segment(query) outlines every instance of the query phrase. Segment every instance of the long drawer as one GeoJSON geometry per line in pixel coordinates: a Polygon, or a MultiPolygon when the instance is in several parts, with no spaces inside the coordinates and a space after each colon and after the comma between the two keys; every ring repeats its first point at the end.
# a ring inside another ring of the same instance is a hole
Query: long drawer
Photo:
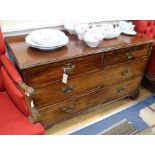
{"type": "Polygon", "coordinates": [[[66,118],[70,117],[97,105],[106,103],[107,102],[123,96],[135,91],[136,90],[137,90],[140,83],[142,77],[140,76],[137,77],[120,83],[104,88],[105,89],[99,89],[90,93],[86,94],[72,100],[65,101],[58,104],[54,106],[48,106],[44,108],[40,109],[38,109],[41,116],[41,120],[44,125],[46,125],[54,123],[62,120],[66,118]]]}
{"type": "Polygon", "coordinates": [[[58,80],[61,80],[63,75],[64,71],[70,76],[68,77],[78,76],[82,74],[83,74],[95,71],[101,70],[102,64],[102,54],[94,54],[96,55],[92,55],[85,57],[77,58],[69,60],[51,64],[46,65],[32,68],[27,72],[26,71],[27,78],[28,76],[27,83],[30,85],[34,87],[38,85],[41,85],[47,83],[51,83],[58,80]]]}
{"type": "Polygon", "coordinates": [[[132,61],[138,59],[143,59],[144,57],[148,57],[148,54],[150,50],[150,45],[148,44],[145,45],[135,46],[134,47],[124,48],[118,50],[110,51],[112,52],[107,52],[105,53],[104,62],[104,67],[106,67],[119,64],[120,63],[126,62],[128,61],[132,61]]]}
{"type": "Polygon", "coordinates": [[[143,74],[146,61],[138,61],[140,62],[135,62],[130,64],[126,64],[115,67],[104,69],[106,70],[95,72],[97,73],[92,73],[76,78],[69,79],[68,84],[64,84],[60,81],[43,87],[36,87],[35,89],[35,93],[34,100],[37,107],[40,107],[45,105],[46,104],[55,104],[58,102],[71,98],[75,95],[78,95],[97,88],[100,87],[104,87],[123,80],[126,79],[140,75],[142,76],[143,74]]]}

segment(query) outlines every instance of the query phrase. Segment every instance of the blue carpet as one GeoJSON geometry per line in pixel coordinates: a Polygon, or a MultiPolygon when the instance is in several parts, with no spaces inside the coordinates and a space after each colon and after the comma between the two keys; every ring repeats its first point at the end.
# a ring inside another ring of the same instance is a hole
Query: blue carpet
{"type": "Polygon", "coordinates": [[[150,105],[155,102],[155,95],[148,97],[136,103],[132,106],[128,108],[110,116],[102,120],[84,128],[73,133],[70,135],[95,135],[106,129],[115,124],[123,119],[127,119],[130,122],[132,122],[136,129],[141,131],[148,127],[148,125],[143,122],[143,120],[137,115],[139,115],[139,111],[144,108],[150,105]]]}

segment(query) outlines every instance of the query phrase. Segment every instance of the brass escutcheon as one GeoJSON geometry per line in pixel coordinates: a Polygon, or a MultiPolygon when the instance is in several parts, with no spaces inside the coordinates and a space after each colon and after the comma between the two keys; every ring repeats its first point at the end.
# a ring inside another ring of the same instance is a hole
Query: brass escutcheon
{"type": "Polygon", "coordinates": [[[63,93],[67,93],[72,91],[74,89],[74,85],[70,84],[69,85],[61,89],[63,93]]]}
{"type": "Polygon", "coordinates": [[[121,73],[122,77],[123,76],[127,75],[129,71],[127,70],[129,69],[124,69],[121,73]]]}
{"type": "Polygon", "coordinates": [[[122,86],[123,87],[118,87],[117,90],[117,92],[121,92],[125,90],[126,89],[122,86]]]}
{"type": "Polygon", "coordinates": [[[128,59],[129,59],[133,58],[133,54],[130,50],[130,52],[127,52],[126,55],[128,59]]]}
{"type": "Polygon", "coordinates": [[[74,107],[72,104],[71,106],[67,106],[62,108],[61,110],[66,113],[69,113],[73,111],[74,107]]]}
{"type": "Polygon", "coordinates": [[[75,65],[70,63],[69,64],[65,64],[63,68],[63,71],[68,74],[75,69],[75,65]]]}

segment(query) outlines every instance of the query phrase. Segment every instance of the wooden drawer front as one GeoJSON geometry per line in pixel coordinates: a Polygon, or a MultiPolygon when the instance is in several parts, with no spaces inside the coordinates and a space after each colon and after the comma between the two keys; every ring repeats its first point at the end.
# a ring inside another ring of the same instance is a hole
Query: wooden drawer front
{"type": "Polygon", "coordinates": [[[28,79],[27,83],[32,86],[34,87],[34,86],[46,83],[52,83],[52,82],[57,80],[61,80],[63,75],[64,70],[63,69],[65,66],[66,70],[66,71],[69,76],[69,77],[76,76],[90,72],[100,70],[101,68],[102,58],[102,54],[95,54],[97,55],[86,56],[88,57],[83,57],[65,61],[47,65],[36,67],[31,69],[26,73],[28,77],[28,79]]]}
{"type": "Polygon", "coordinates": [[[90,93],[84,95],[75,99],[66,101],[59,104],[55,106],[49,106],[45,108],[39,109],[38,109],[41,116],[42,123],[45,125],[49,124],[50,123],[54,123],[58,121],[60,121],[66,118],[77,114],[88,109],[97,105],[102,104],[104,103],[123,96],[133,92],[137,89],[141,80],[141,77],[136,77],[136,78],[123,82],[111,86],[104,89],[99,89],[90,93]]]}
{"type": "Polygon", "coordinates": [[[121,63],[137,59],[141,59],[146,56],[148,56],[149,51],[150,47],[150,45],[148,44],[146,45],[142,45],[128,48],[116,50],[111,52],[106,52],[105,54],[104,63],[104,67],[105,67],[121,63]]]}
{"type": "Polygon", "coordinates": [[[110,84],[110,86],[112,82],[115,83],[119,81],[133,77],[138,75],[142,75],[144,70],[144,67],[146,63],[146,61],[139,61],[141,62],[136,62],[131,64],[127,64],[123,66],[116,67],[105,69],[105,70],[94,73],[92,73],[82,76],[78,78],[74,78],[69,80],[68,84],[63,84],[61,81],[44,87],[36,88],[35,89],[35,93],[34,100],[36,104],[37,107],[42,106],[49,103],[52,104],[54,104],[63,100],[73,97],[74,95],[78,95],[87,91],[94,89],[98,87],[102,87],[106,86],[110,84]]]}
{"type": "Polygon", "coordinates": [[[123,65],[119,65],[114,67],[107,68],[103,70],[102,75],[100,80],[102,80],[102,84],[105,85],[105,86],[114,82],[120,81],[134,77],[139,75],[143,76],[144,70],[145,70],[145,66],[147,62],[147,60],[144,60],[140,61],[131,63],[127,64],[129,63],[123,65]]]}

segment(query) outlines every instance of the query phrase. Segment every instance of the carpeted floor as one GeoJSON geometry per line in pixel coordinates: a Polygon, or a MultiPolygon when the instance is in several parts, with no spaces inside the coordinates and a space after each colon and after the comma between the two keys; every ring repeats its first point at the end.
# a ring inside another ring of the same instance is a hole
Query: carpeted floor
{"type": "Polygon", "coordinates": [[[73,133],[70,134],[75,135],[95,135],[110,127],[111,126],[120,121],[123,119],[127,119],[129,122],[133,123],[133,124],[137,130],[141,131],[147,128],[148,126],[139,116],[139,114],[140,110],[145,108],[149,106],[154,103],[155,103],[155,95],[148,97],[138,102],[135,102],[134,105],[127,107],[129,108],[123,109],[121,111],[106,118],[97,122],[95,122],[92,124],[77,131],[73,133]]]}

